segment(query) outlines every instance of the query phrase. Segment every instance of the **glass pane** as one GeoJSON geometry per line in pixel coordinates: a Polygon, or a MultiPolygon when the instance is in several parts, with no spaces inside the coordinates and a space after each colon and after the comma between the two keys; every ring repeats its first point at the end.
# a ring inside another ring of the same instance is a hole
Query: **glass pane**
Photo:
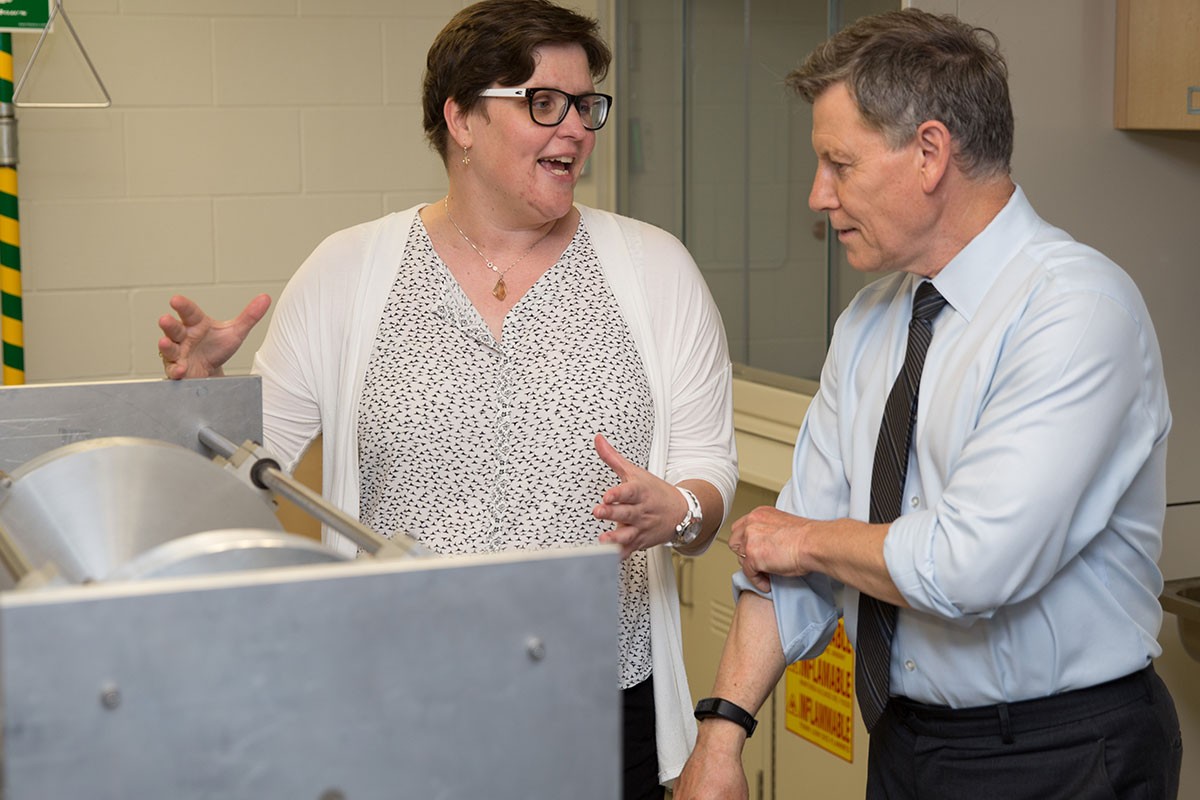
{"type": "Polygon", "coordinates": [[[687,55],[685,81],[685,242],[703,272],[724,319],[733,360],[749,361],[749,331],[748,272],[750,211],[748,205],[749,190],[748,159],[750,136],[748,118],[744,4],[719,0],[690,0],[686,7],[687,55]]]}
{"type": "Polygon", "coordinates": [[[784,0],[755,0],[748,4],[748,121],[750,144],[747,155],[748,197],[748,346],[745,362],[754,367],[801,377],[817,377],[827,346],[828,265],[824,215],[814,214],[807,205],[816,163],[811,144],[811,106],[795,98],[782,81],[807,53],[827,36],[827,2],[784,0]]]}
{"type": "Polygon", "coordinates": [[[619,0],[615,41],[618,97],[614,119],[608,125],[619,130],[617,194],[619,212],[654,224],[685,240],[683,225],[683,101],[683,0],[619,0]]]}
{"type": "Polygon", "coordinates": [[[809,378],[818,377],[834,319],[865,280],[843,263],[834,244],[826,241],[826,219],[807,208],[815,161],[810,145],[811,107],[788,92],[782,80],[828,33],[832,23],[897,6],[896,0],[672,0],[618,0],[618,103],[622,131],[618,146],[618,210],[670,230],[685,242],[704,274],[724,318],[733,360],[755,368],[809,378]]]}

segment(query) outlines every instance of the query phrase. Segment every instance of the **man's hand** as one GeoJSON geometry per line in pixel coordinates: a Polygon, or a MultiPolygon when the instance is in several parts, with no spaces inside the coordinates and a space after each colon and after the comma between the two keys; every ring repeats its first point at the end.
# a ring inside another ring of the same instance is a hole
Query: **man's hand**
{"type": "Polygon", "coordinates": [[[696,746],[673,789],[673,800],[749,800],[748,784],[741,759],[741,754],[745,739],[744,731],[737,725],[726,720],[713,718],[701,721],[696,746]]]}
{"type": "Polygon", "coordinates": [[[789,514],[772,507],[759,507],[733,523],[729,546],[741,560],[743,571],[755,587],[765,592],[771,591],[769,575],[788,576],[803,576],[813,573],[821,573],[872,596],[901,607],[908,607],[908,602],[900,593],[889,573],[884,553],[884,544],[890,525],[872,524],[846,518],[831,520],[815,520],[789,514]]]}
{"type": "Polygon", "coordinates": [[[733,523],[729,545],[741,562],[744,573],[757,588],[766,592],[770,591],[769,575],[804,575],[809,571],[801,562],[803,535],[812,521],[767,506],[760,506],[733,523]]]}

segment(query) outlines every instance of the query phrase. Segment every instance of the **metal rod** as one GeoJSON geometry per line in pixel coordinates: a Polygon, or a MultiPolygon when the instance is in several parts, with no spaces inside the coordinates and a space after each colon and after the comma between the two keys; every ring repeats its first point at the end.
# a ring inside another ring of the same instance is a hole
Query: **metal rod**
{"type": "Polygon", "coordinates": [[[198,433],[198,437],[200,442],[214,452],[223,457],[229,458],[238,450],[238,446],[231,441],[210,428],[206,427],[201,427],[198,433]]]}
{"type": "Polygon", "coordinates": [[[391,539],[381,536],[373,530],[330,504],[321,496],[280,469],[268,467],[260,472],[259,477],[271,490],[291,501],[304,511],[348,538],[364,551],[378,557],[394,557],[424,555],[426,551],[418,542],[407,535],[399,532],[391,539]]]}
{"type": "MultiPolygon", "coordinates": [[[[272,460],[262,458],[249,447],[245,447],[249,456],[257,461],[259,466],[254,473],[266,488],[292,502],[305,512],[349,539],[366,553],[379,557],[396,557],[424,555],[428,552],[413,537],[398,531],[393,538],[384,537],[334,506],[321,496],[275,465],[272,460]]],[[[199,440],[212,451],[228,459],[241,448],[209,427],[203,427],[198,432],[199,440]]]]}

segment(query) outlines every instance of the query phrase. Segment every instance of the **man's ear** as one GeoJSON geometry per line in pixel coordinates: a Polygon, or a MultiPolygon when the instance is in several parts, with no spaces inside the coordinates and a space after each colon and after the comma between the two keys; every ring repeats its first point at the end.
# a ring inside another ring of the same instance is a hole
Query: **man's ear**
{"type": "Polygon", "coordinates": [[[947,127],[941,121],[931,120],[923,123],[917,129],[916,140],[920,160],[921,182],[922,189],[927,193],[934,192],[952,166],[953,160],[953,141],[947,127]]]}

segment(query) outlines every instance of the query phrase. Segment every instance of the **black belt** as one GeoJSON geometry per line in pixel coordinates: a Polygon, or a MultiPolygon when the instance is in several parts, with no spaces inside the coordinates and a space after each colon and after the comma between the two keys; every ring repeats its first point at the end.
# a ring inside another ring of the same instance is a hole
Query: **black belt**
{"type": "Polygon", "coordinates": [[[920,734],[952,738],[995,735],[1001,736],[1006,743],[1012,743],[1014,735],[1039,730],[1090,717],[1138,700],[1148,699],[1151,695],[1151,682],[1156,676],[1151,665],[1129,675],[1096,686],[1065,692],[1047,697],[1010,703],[959,709],[920,703],[901,696],[890,697],[889,705],[901,723],[920,734]]]}

